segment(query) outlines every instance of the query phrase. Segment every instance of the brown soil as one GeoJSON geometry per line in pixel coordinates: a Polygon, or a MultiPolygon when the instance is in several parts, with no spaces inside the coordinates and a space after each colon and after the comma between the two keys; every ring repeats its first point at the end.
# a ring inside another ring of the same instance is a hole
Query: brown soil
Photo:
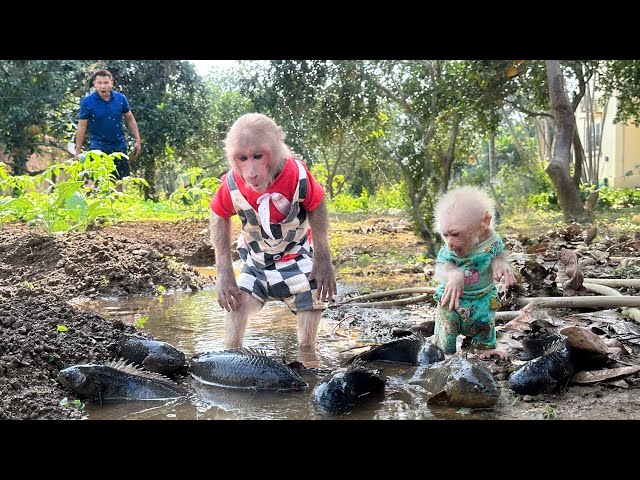
{"type": "MultiPolygon", "coordinates": [[[[83,415],[74,407],[60,405],[61,399],[72,397],[56,380],[59,369],[79,363],[102,363],[116,358],[118,353],[117,341],[123,332],[132,333],[135,328],[73,307],[68,301],[78,297],[150,295],[177,290],[197,290],[212,284],[213,278],[200,275],[194,266],[213,266],[215,261],[208,239],[208,223],[204,221],[136,222],[95,228],[87,232],[50,237],[35,229],[17,223],[0,225],[0,419],[78,419],[83,415]]],[[[428,284],[432,275],[432,265],[423,255],[424,245],[411,230],[408,222],[385,217],[361,222],[333,223],[331,241],[340,284],[358,285],[359,293],[428,284]]],[[[560,419],[640,419],[639,379],[637,373],[616,385],[602,383],[589,386],[571,385],[558,393],[520,398],[505,388],[496,410],[500,419],[542,419],[554,415],[560,419]]],[[[427,303],[411,306],[417,323],[432,316],[434,307],[427,303]]],[[[637,239],[626,239],[627,248],[609,249],[617,255],[638,256],[637,239]]],[[[497,360],[487,361],[503,384],[509,363],[497,360]]],[[[629,355],[623,358],[627,363],[640,364],[638,345],[627,343],[629,355]]],[[[523,249],[526,243],[514,240],[511,245],[515,251],[523,249]]],[[[637,275],[637,270],[626,270],[629,276],[637,275]]],[[[638,294],[632,288],[624,294],[638,294]]],[[[369,330],[375,322],[365,322],[369,330]]],[[[626,275],[618,268],[616,276],[626,275]]],[[[381,320],[379,326],[389,329],[381,320]]]]}

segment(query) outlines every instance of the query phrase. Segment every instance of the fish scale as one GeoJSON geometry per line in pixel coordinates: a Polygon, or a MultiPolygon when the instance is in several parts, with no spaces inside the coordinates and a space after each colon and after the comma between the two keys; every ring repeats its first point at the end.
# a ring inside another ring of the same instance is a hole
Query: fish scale
{"type": "Polygon", "coordinates": [[[158,400],[186,396],[186,391],[183,387],[160,375],[153,373],[141,371],[131,365],[127,364],[125,360],[111,362],[105,365],[89,364],[75,365],[64,369],[59,372],[58,379],[60,383],[79,397],[94,400],[158,400]]]}
{"type": "Polygon", "coordinates": [[[265,390],[299,390],[309,386],[300,375],[285,364],[270,358],[260,352],[245,350],[227,350],[216,352],[205,352],[192,357],[189,362],[191,376],[202,383],[233,388],[245,388],[265,390]]]}

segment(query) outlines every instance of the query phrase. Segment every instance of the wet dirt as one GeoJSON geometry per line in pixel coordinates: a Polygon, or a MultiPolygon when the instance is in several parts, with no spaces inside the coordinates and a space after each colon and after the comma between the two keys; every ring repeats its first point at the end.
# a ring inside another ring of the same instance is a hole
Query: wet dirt
{"type": "MultiPolygon", "coordinates": [[[[216,262],[208,239],[208,221],[187,220],[179,222],[133,222],[93,228],[89,231],[49,237],[42,231],[17,223],[0,225],[0,420],[36,419],[80,419],[84,414],[73,405],[74,397],[56,381],[60,369],[79,363],[103,363],[118,357],[117,341],[123,333],[134,333],[134,327],[81,310],[69,303],[70,299],[133,295],[156,295],[173,291],[193,291],[213,286],[214,279],[200,274],[195,267],[213,266],[216,262]]],[[[355,223],[336,223],[331,232],[332,249],[340,283],[354,285],[353,291],[364,292],[425,285],[432,281],[432,265],[419,255],[424,245],[403,220],[378,218],[355,223]]],[[[556,393],[533,396],[517,396],[505,386],[510,362],[496,359],[486,362],[503,386],[500,400],[494,408],[494,418],[509,420],[580,419],[589,420],[640,419],[640,377],[636,374],[615,383],[602,382],[591,385],[572,384],[556,393]]],[[[332,321],[349,321],[361,326],[364,336],[376,343],[387,340],[393,327],[406,328],[434,317],[434,308],[429,302],[403,307],[408,313],[403,319],[372,309],[329,309],[325,315],[332,321]]],[[[631,258],[638,257],[638,237],[630,236],[621,242],[614,238],[606,248],[613,254],[631,258]]],[[[610,277],[638,278],[632,263],[621,271],[620,265],[596,259],[591,266],[610,277]]],[[[541,240],[527,243],[515,235],[508,242],[514,252],[541,252],[541,240]]],[[[640,365],[640,348],[629,342],[624,362],[640,365]]],[[[569,241],[555,236],[543,252],[552,252],[556,245],[583,241],[579,238],[569,241]]],[[[637,290],[627,288],[623,293],[637,296],[637,290]]]]}

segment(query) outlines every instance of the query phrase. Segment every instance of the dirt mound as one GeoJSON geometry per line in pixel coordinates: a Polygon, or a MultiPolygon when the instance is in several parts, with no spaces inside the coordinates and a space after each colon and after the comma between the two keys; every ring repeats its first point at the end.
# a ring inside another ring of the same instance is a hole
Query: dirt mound
{"type": "Polygon", "coordinates": [[[73,307],[65,301],[75,297],[117,296],[142,294],[150,295],[173,290],[198,290],[214,282],[210,277],[202,276],[190,264],[211,266],[214,262],[213,250],[207,243],[207,223],[188,222],[140,222],[96,228],[90,231],[59,236],[48,236],[43,231],[18,223],[0,225],[0,419],[44,419],[81,418],[81,412],[73,407],[60,405],[60,400],[69,395],[56,381],[59,370],[78,363],[103,363],[117,357],[117,341],[123,332],[134,333],[134,328],[73,307]]]}
{"type": "MultiPolygon", "coordinates": [[[[211,283],[211,279],[203,277],[186,262],[196,259],[204,261],[206,249],[202,231],[203,225],[148,222],[94,229],[90,231],[60,236],[49,236],[40,231],[21,224],[4,225],[1,230],[2,240],[0,244],[0,295],[11,296],[22,290],[21,295],[34,295],[53,294],[60,298],[67,299],[82,295],[90,297],[114,295],[148,294],[176,290],[197,290],[211,283]]],[[[209,246],[209,265],[213,264],[213,252],[209,246]]]]}
{"type": "MultiPolygon", "coordinates": [[[[78,363],[103,363],[118,357],[117,341],[123,332],[134,333],[133,327],[73,307],[66,301],[76,297],[151,295],[173,290],[196,290],[213,285],[213,279],[199,274],[193,266],[214,266],[215,259],[209,243],[208,222],[188,220],[179,222],[134,222],[97,228],[61,236],[47,236],[40,230],[17,223],[0,225],[0,419],[78,419],[83,414],[72,405],[62,405],[60,401],[70,395],[56,380],[59,370],[78,363]]],[[[379,219],[374,222],[333,224],[330,234],[339,283],[365,285],[376,290],[425,285],[431,277],[432,264],[424,260],[423,242],[402,223],[391,223],[379,219]]],[[[532,419],[555,418],[574,419],[638,419],[637,391],[640,383],[638,374],[614,385],[573,386],[556,394],[519,399],[505,387],[497,408],[501,419],[532,419]]],[[[637,264],[631,260],[623,265],[597,258],[588,263],[583,259],[581,266],[605,277],[637,278],[637,264]]],[[[602,248],[630,257],[637,256],[637,235],[613,240],[602,248]]],[[[375,319],[369,309],[363,309],[360,316],[372,335],[390,331],[392,326],[375,319]]],[[[576,247],[557,236],[535,251],[537,255],[549,252],[542,260],[550,261],[552,254],[562,246],[576,247]]],[[[411,320],[419,323],[434,313],[431,305],[423,304],[409,311],[411,320]]],[[[530,246],[519,238],[509,246],[518,254],[530,246]]],[[[637,362],[638,348],[633,348],[632,357],[625,359],[637,362]]],[[[594,244],[588,253],[593,257],[598,249],[594,244]]],[[[380,319],[388,318],[384,311],[380,319]]]]}

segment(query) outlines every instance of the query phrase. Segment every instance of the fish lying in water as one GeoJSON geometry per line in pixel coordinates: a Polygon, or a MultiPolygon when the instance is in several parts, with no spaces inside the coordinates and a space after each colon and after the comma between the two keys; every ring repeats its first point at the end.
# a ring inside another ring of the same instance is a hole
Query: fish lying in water
{"type": "Polygon", "coordinates": [[[562,386],[566,386],[574,372],[574,368],[571,361],[571,351],[565,344],[566,337],[562,335],[553,336],[553,341],[544,347],[543,355],[528,362],[516,370],[509,376],[508,383],[510,388],[516,393],[526,395],[535,395],[551,392],[562,386]]]}
{"type": "Polygon", "coordinates": [[[313,391],[313,403],[318,409],[331,414],[344,414],[349,412],[358,404],[369,399],[379,399],[384,396],[385,380],[380,374],[380,370],[367,368],[358,361],[351,364],[348,368],[336,370],[332,374],[321,379],[313,391]]]}
{"type": "Polygon", "coordinates": [[[75,365],[61,370],[58,375],[58,380],[61,384],[80,398],[100,401],[109,400],[160,400],[185,396],[187,392],[184,388],[169,379],[154,373],[143,371],[127,363],[122,359],[104,365],[92,364],[75,365]]]}
{"type": "Polygon", "coordinates": [[[369,350],[361,353],[347,360],[345,364],[350,364],[357,360],[368,361],[368,362],[375,361],[399,363],[404,363],[412,365],[420,365],[424,366],[444,360],[445,356],[441,349],[425,339],[421,334],[417,333],[406,337],[373,347],[369,350]]]}
{"type": "Polygon", "coordinates": [[[499,398],[500,388],[491,371],[480,361],[467,359],[462,355],[455,355],[447,360],[433,364],[427,367],[418,367],[409,383],[421,385],[430,394],[426,403],[446,403],[452,406],[474,408],[487,408],[496,404],[499,398]]]}
{"type": "Polygon", "coordinates": [[[213,352],[205,352],[192,357],[189,361],[190,373],[192,377],[203,383],[232,388],[247,388],[263,390],[299,390],[307,387],[308,385],[301,376],[286,364],[268,357],[264,353],[248,349],[238,349],[213,352]]]}
{"type": "Polygon", "coordinates": [[[186,359],[184,353],[166,342],[151,340],[132,335],[123,335],[120,340],[120,355],[128,361],[141,366],[152,372],[154,372],[164,375],[171,375],[176,373],[181,369],[186,366],[186,359]]]}

